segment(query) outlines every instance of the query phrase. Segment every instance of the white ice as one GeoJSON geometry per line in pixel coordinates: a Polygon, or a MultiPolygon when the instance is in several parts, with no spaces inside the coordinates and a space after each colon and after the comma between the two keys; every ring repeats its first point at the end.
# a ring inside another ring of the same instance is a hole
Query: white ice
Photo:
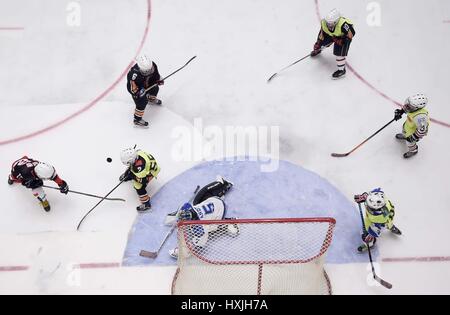
{"type": "MultiPolygon", "coordinates": [[[[348,196],[379,186],[383,187],[397,207],[396,222],[405,235],[398,239],[385,237],[380,248],[381,258],[426,257],[450,257],[447,228],[450,217],[450,172],[449,127],[431,124],[429,135],[419,143],[419,155],[406,161],[401,156],[406,149],[392,138],[401,128],[400,122],[393,124],[349,157],[341,159],[331,158],[329,153],[349,150],[392,118],[395,105],[367,86],[349,70],[345,79],[333,81],[329,77],[335,69],[335,58],[329,50],[314,60],[308,59],[287,70],[269,84],[265,81],[274,72],[308,53],[311,49],[319,29],[315,1],[197,0],[152,0],[150,27],[143,48],[158,64],[162,74],[167,74],[196,54],[198,58],[185,70],[167,81],[160,94],[165,106],[149,108],[146,115],[152,126],[147,130],[137,130],[130,125],[133,107],[123,79],[93,107],[58,127],[34,137],[10,143],[5,142],[42,129],[63,119],[85,107],[110,87],[127,67],[137,52],[145,32],[148,0],[42,1],[20,0],[0,3],[0,165],[2,180],[0,187],[0,266],[31,266],[27,271],[0,272],[0,293],[64,294],[69,293],[169,293],[175,267],[72,269],[73,264],[120,262],[128,234],[136,214],[137,197],[131,187],[123,185],[112,196],[127,198],[126,205],[105,202],[89,218],[80,233],[74,232],[78,221],[96,200],[74,195],[64,196],[55,191],[47,191],[54,211],[45,214],[27,190],[6,185],[6,179],[12,162],[24,155],[51,162],[74,189],[103,195],[111,189],[123,169],[117,157],[121,149],[136,144],[156,155],[164,171],[152,186],[152,193],[182,171],[194,165],[197,161],[177,162],[173,159],[171,133],[177,125],[192,128],[193,118],[201,117],[207,125],[263,125],[280,127],[280,158],[299,164],[326,178],[348,196]],[[67,20],[73,12],[67,6],[80,3],[81,26],[68,26],[67,20]],[[23,30],[7,30],[6,27],[23,27],[23,30]],[[113,164],[106,163],[106,157],[113,157],[113,164]]],[[[450,2],[443,0],[422,1],[416,0],[379,1],[381,26],[369,26],[366,20],[373,11],[366,9],[370,1],[342,0],[318,0],[319,10],[323,14],[335,7],[355,22],[356,33],[347,61],[361,76],[392,99],[401,102],[410,94],[423,91],[429,95],[431,117],[450,124],[450,111],[448,106],[450,62],[447,57],[450,46],[450,2]]],[[[388,263],[379,261],[382,277],[394,284],[392,291],[369,285],[366,279],[370,274],[366,264],[327,265],[336,294],[450,294],[450,265],[448,261],[388,263]]]]}

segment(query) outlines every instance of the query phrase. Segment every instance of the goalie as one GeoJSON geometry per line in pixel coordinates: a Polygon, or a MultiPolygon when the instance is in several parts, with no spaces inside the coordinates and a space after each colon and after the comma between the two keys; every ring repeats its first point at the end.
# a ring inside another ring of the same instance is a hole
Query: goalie
{"type": "Polygon", "coordinates": [[[371,249],[374,246],[377,240],[381,235],[382,230],[387,229],[395,235],[402,235],[401,231],[394,225],[395,208],[391,201],[386,198],[384,193],[379,187],[367,193],[367,191],[359,195],[355,195],[354,198],[355,202],[365,204],[366,214],[364,221],[364,231],[362,235],[363,244],[357,248],[360,253],[366,250],[368,245],[371,249]]]}
{"type": "MultiPolygon", "coordinates": [[[[223,200],[223,198],[233,185],[232,183],[219,176],[217,180],[207,185],[198,191],[191,201],[182,205],[179,210],[168,215],[166,219],[166,224],[175,224],[175,221],[192,220],[220,220],[225,219],[226,206],[223,200]]],[[[195,247],[203,247],[207,244],[209,234],[219,230],[223,226],[219,225],[199,225],[195,226],[192,226],[190,233],[191,239],[189,240],[195,247]]],[[[230,233],[236,235],[238,232],[238,227],[235,225],[226,225],[226,227],[230,233]]],[[[170,256],[176,259],[178,258],[178,247],[169,251],[170,256]]]]}

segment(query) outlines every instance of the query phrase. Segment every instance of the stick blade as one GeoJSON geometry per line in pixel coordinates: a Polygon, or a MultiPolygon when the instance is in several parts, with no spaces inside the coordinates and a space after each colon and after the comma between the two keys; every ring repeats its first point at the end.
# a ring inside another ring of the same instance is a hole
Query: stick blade
{"type": "Polygon", "coordinates": [[[270,77],[269,78],[267,81],[268,84],[277,74],[278,73],[275,73],[270,77]]]}
{"type": "Polygon", "coordinates": [[[384,287],[388,289],[392,289],[393,285],[388,282],[382,279],[377,276],[375,276],[375,280],[379,283],[384,287]]]}
{"type": "Polygon", "coordinates": [[[139,255],[142,257],[151,258],[152,258],[152,259],[157,257],[157,253],[155,252],[151,252],[143,250],[141,250],[139,255]]]}
{"type": "Polygon", "coordinates": [[[331,156],[334,157],[345,157],[349,155],[349,153],[331,153],[331,156]]]}
{"type": "Polygon", "coordinates": [[[126,202],[126,200],[122,198],[108,198],[104,200],[113,201],[117,201],[126,202]]]}

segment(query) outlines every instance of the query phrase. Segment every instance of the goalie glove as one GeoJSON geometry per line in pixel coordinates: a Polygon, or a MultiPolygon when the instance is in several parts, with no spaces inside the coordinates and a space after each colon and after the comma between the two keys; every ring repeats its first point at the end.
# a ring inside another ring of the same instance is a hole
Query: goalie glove
{"type": "Polygon", "coordinates": [[[366,234],[365,232],[362,236],[362,240],[367,244],[368,244],[374,241],[375,238],[373,236],[366,232],[366,234]]]}
{"type": "Polygon", "coordinates": [[[369,193],[365,192],[364,193],[359,195],[355,195],[354,198],[355,202],[359,204],[360,203],[362,203],[366,201],[368,194],[369,193]]]}
{"type": "Polygon", "coordinates": [[[167,225],[171,225],[176,224],[176,223],[179,219],[179,210],[177,210],[173,212],[166,215],[165,221],[164,224],[167,225]]]}

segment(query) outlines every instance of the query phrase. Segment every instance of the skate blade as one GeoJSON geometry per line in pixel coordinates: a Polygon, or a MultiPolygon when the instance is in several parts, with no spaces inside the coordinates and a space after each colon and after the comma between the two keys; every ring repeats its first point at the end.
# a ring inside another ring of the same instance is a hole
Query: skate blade
{"type": "Polygon", "coordinates": [[[346,77],[346,74],[343,75],[339,77],[333,77],[332,75],[332,80],[338,80],[343,78],[346,77]]]}

